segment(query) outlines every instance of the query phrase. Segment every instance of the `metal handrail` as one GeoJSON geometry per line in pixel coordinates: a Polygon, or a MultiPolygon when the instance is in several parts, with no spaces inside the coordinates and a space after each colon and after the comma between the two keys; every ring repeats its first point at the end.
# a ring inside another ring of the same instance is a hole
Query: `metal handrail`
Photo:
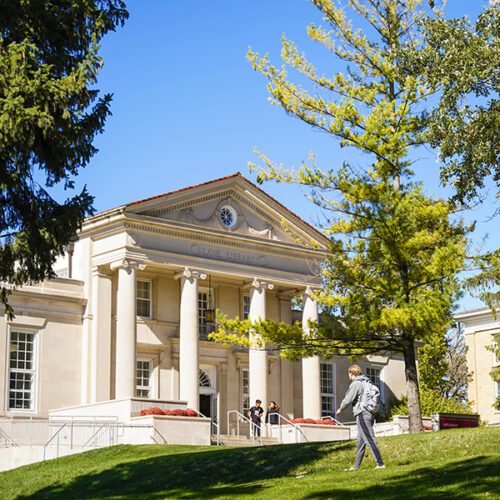
{"type": "Polygon", "coordinates": [[[332,420],[337,425],[345,425],[333,417],[331,416],[323,416],[322,418],[321,416],[321,420],[332,420]]]}
{"type": "Polygon", "coordinates": [[[253,422],[247,417],[241,413],[237,410],[229,410],[227,413],[227,430],[229,433],[230,423],[230,415],[235,414],[239,417],[237,420],[237,437],[240,437],[239,427],[240,419],[249,423],[250,425],[249,429],[250,435],[252,439],[252,445],[255,445],[255,437],[256,429],[260,427],[253,422]]]}
{"type": "MultiPolygon", "coordinates": [[[[220,444],[220,427],[219,423],[213,420],[211,420],[211,425],[215,426],[216,444],[218,447],[220,444]]],[[[199,411],[194,409],[191,411],[194,411],[199,417],[206,418],[210,418],[205,415],[199,411]]]]}
{"type": "Polygon", "coordinates": [[[57,444],[57,448],[56,457],[59,457],[59,436],[61,432],[68,424],[68,422],[65,422],[49,440],[48,440],[44,446],[43,453],[43,459],[45,462],[46,456],[46,450],[48,446],[56,436],[58,437],[57,444]]]}
{"type": "Polygon", "coordinates": [[[114,422],[106,422],[102,425],[101,425],[87,441],[83,446],[84,448],[88,446],[90,442],[94,439],[94,446],[91,445],[91,447],[95,447],[96,442],[97,444],[97,439],[98,435],[101,431],[107,427],[108,429],[109,441],[109,445],[111,446],[113,440],[111,436],[111,429],[115,427],[114,422]]]}
{"type": "Polygon", "coordinates": [[[0,428],[0,437],[1,437],[7,442],[11,445],[9,446],[18,447],[20,446],[15,442],[10,437],[4,430],[0,428]]]}
{"type": "Polygon", "coordinates": [[[282,426],[281,422],[282,420],[286,422],[286,424],[292,426],[293,429],[294,427],[295,435],[295,442],[299,443],[298,442],[298,433],[300,433],[306,442],[309,442],[307,438],[301,428],[296,424],[282,415],[278,413],[277,413],[273,415],[277,415],[279,420],[280,436],[280,442],[283,443],[282,432],[282,426]]]}

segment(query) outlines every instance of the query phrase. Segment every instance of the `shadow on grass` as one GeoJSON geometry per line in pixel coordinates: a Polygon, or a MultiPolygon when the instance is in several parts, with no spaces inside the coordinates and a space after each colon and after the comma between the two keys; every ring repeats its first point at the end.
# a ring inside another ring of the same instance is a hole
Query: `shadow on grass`
{"type": "MultiPolygon", "coordinates": [[[[32,495],[18,498],[78,499],[120,497],[139,498],[213,498],[221,496],[253,494],[264,492],[264,486],[251,483],[289,475],[297,467],[304,466],[319,459],[332,451],[326,446],[316,445],[302,445],[300,454],[294,453],[290,454],[290,445],[254,448],[217,448],[204,452],[180,453],[133,461],[125,461],[110,469],[79,476],[67,482],[55,484],[41,489],[32,495]]],[[[342,445],[335,448],[339,450],[351,445],[342,445]]]]}
{"type": "Polygon", "coordinates": [[[302,497],[306,499],[351,499],[368,498],[387,499],[416,498],[435,499],[439,498],[468,500],[480,496],[491,496],[491,498],[500,498],[499,458],[491,456],[482,456],[460,461],[448,462],[442,466],[424,467],[397,474],[397,468],[380,471],[372,470],[369,479],[365,474],[368,470],[351,473],[353,488],[337,487],[329,485],[327,489],[302,497]],[[373,474],[380,474],[380,480],[374,485],[373,474]],[[362,486],[365,481],[371,482],[369,486],[362,486]],[[385,477],[389,473],[392,477],[385,477]],[[359,487],[355,486],[358,481],[359,487]]]}

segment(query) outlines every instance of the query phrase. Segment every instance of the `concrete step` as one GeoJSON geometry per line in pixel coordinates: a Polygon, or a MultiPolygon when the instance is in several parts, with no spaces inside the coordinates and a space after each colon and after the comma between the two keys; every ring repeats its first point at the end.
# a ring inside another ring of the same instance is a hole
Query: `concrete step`
{"type": "Polygon", "coordinates": [[[258,446],[275,445],[282,444],[278,438],[270,437],[264,437],[252,439],[252,438],[248,436],[222,435],[220,435],[220,444],[226,446],[258,446]]]}

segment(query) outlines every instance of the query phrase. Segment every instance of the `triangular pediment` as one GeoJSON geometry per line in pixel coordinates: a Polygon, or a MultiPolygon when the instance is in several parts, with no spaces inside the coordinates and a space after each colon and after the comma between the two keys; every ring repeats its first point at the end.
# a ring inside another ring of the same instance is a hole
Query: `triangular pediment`
{"type": "Polygon", "coordinates": [[[271,197],[240,174],[235,175],[137,202],[128,205],[126,211],[147,218],[152,218],[181,226],[202,229],[212,233],[243,236],[256,239],[324,249],[328,244],[327,238],[271,197]]]}

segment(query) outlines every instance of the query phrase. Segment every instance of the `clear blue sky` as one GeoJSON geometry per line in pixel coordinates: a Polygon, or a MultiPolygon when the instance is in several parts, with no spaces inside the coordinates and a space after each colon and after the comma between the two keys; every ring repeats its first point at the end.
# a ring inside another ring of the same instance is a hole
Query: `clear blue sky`
{"type": "MultiPolygon", "coordinates": [[[[249,45],[262,53],[269,52],[274,62],[279,63],[280,37],[284,33],[299,44],[325,71],[332,70],[331,55],[308,40],[304,27],[312,21],[321,22],[317,9],[304,0],[193,0],[189,2],[172,0],[126,0],[131,17],[123,28],[103,39],[101,54],[105,61],[97,87],[104,91],[113,93],[112,116],[108,119],[104,134],[95,141],[100,151],[77,179],[78,187],[86,184],[95,198],[95,208],[100,211],[132,201],[205,181],[239,171],[254,181],[254,175],[248,172],[247,161],[256,159],[252,149],[256,146],[276,161],[297,166],[313,150],[320,165],[326,168],[338,166],[353,153],[347,149],[340,149],[334,140],[285,115],[282,109],[269,105],[265,79],[252,70],[245,57],[249,45]]],[[[267,184],[262,188],[312,224],[319,220],[319,211],[301,196],[299,187],[267,184]]],[[[437,163],[431,153],[425,153],[426,158],[416,168],[430,194],[439,194],[437,163]]],[[[449,0],[448,16],[468,15],[474,19],[488,0],[449,0]]],[[[485,221],[478,225],[475,241],[480,241],[494,223],[485,221]]],[[[470,215],[484,221],[492,211],[491,204],[470,215]]],[[[479,304],[471,299],[463,299],[462,307],[474,307],[479,304]]],[[[500,243],[491,234],[487,246],[496,248],[500,243]]]]}

